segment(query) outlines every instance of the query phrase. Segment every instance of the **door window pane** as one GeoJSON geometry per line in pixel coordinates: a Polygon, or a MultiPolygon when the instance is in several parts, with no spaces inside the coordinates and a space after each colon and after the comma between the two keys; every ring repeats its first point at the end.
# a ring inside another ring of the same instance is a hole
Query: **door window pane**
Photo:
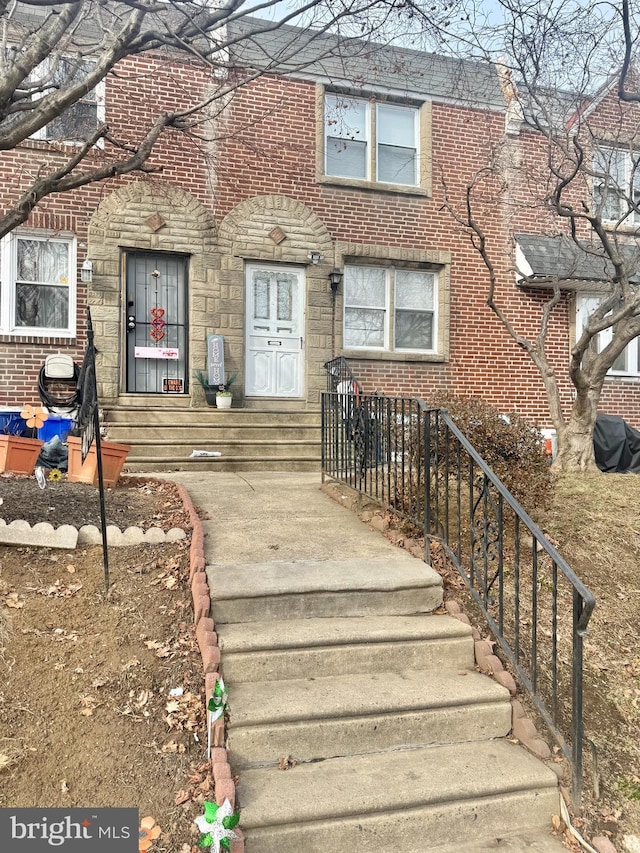
{"type": "Polygon", "coordinates": [[[292,321],[293,315],[293,289],[291,276],[279,276],[277,283],[277,317],[279,321],[292,321]]]}
{"type": "Polygon", "coordinates": [[[269,319],[269,290],[270,288],[269,275],[264,273],[255,273],[253,286],[254,288],[254,319],[269,319]]]}

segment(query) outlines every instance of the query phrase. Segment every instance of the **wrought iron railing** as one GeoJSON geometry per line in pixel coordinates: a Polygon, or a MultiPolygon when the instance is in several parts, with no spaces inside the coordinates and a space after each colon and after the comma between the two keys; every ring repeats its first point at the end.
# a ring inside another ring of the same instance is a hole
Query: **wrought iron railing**
{"type": "Polygon", "coordinates": [[[322,395],[322,476],[330,476],[371,497],[424,534],[427,559],[440,559],[456,568],[491,629],[501,649],[573,768],[573,796],[579,803],[583,771],[583,639],[596,600],[542,532],[487,465],[445,411],[428,409],[421,400],[348,393],[344,390],[322,395]]]}
{"type": "Polygon", "coordinates": [[[356,379],[345,357],[339,356],[325,363],[324,367],[327,373],[327,391],[348,394],[352,394],[358,397],[362,394],[362,388],[360,384],[356,379]]]}

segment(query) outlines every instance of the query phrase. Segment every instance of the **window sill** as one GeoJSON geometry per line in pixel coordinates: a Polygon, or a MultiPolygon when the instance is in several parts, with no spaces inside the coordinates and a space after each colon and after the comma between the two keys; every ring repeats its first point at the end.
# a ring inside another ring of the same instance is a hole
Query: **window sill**
{"type": "Polygon", "coordinates": [[[615,381],[625,383],[640,383],[640,374],[609,374],[605,376],[605,382],[609,383],[615,381]]]}
{"type": "Polygon", "coordinates": [[[426,353],[398,352],[367,350],[351,349],[344,349],[341,354],[346,358],[362,360],[402,362],[427,363],[443,363],[447,361],[447,357],[439,353],[426,353]]]}
{"type": "Polygon", "coordinates": [[[44,331],[45,332],[35,331],[21,332],[0,330],[0,342],[5,343],[54,343],[58,345],[72,345],[76,343],[76,334],[60,332],[44,331]]]}
{"type": "Polygon", "coordinates": [[[389,192],[397,194],[429,197],[430,193],[426,187],[422,186],[412,186],[372,181],[353,178],[344,178],[335,176],[321,175],[317,175],[316,179],[318,183],[323,184],[354,189],[382,192],[389,192]]]}

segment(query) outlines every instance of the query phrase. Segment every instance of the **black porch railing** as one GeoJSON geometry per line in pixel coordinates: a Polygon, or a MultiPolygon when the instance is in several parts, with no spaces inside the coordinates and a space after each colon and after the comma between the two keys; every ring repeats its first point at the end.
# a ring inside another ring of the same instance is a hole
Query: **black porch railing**
{"type": "Polygon", "coordinates": [[[372,498],[424,533],[427,559],[439,557],[457,568],[519,680],[529,693],[573,770],[573,795],[576,802],[580,800],[583,769],[583,639],[596,600],[533,521],[487,465],[444,410],[429,410],[421,400],[346,393],[346,387],[322,396],[322,475],[341,481],[372,498]]]}

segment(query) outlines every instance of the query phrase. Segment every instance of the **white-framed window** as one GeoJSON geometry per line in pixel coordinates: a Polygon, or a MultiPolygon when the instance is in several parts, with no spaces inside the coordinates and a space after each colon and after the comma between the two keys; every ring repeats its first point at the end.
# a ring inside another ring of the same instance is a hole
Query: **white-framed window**
{"type": "MultiPolygon", "coordinates": [[[[637,338],[631,341],[615,361],[607,373],[611,376],[627,376],[640,377],[640,346],[637,338]]],[[[576,302],[576,338],[579,338],[588,322],[589,317],[600,305],[604,297],[596,294],[578,294],[576,302]]],[[[608,328],[599,333],[594,339],[592,344],[597,352],[601,352],[611,341],[613,333],[613,328],[608,328]]]]}
{"type": "Polygon", "coordinates": [[[13,232],[0,240],[0,332],[17,335],[71,337],[75,336],[76,312],[76,238],[13,232]]]}
{"type": "Polygon", "coordinates": [[[419,185],[419,109],[415,107],[386,103],[333,93],[326,93],[324,104],[325,127],[324,132],[325,158],[324,171],[327,176],[371,181],[415,187],[419,185]]]}
{"type": "Polygon", "coordinates": [[[436,272],[423,270],[359,265],[345,265],[344,280],[344,309],[343,342],[345,349],[360,349],[402,352],[435,352],[437,345],[437,294],[438,276],[436,272]]]}
{"type": "Polygon", "coordinates": [[[640,224],[640,152],[634,153],[626,148],[601,146],[595,149],[593,157],[594,185],[594,204],[604,221],[615,222],[625,219],[628,224],[640,224]]]}
{"type": "MultiPolygon", "coordinates": [[[[86,93],[52,121],[34,134],[32,138],[36,139],[79,144],[86,140],[105,119],[105,86],[103,80],[94,88],[86,93]]],[[[31,98],[35,101],[50,94],[62,87],[79,82],[94,68],[95,64],[92,60],[59,57],[45,59],[30,75],[30,84],[36,87],[31,98]]]]}

